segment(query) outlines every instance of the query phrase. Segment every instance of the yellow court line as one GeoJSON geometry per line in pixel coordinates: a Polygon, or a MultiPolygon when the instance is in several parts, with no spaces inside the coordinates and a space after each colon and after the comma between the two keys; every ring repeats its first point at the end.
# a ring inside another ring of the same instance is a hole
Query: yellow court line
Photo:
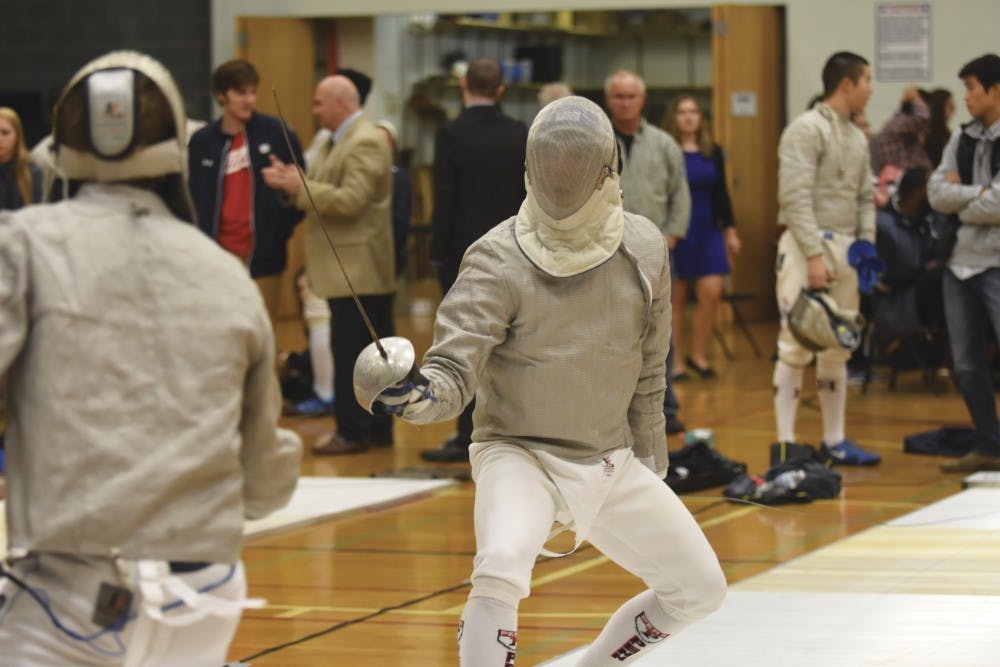
{"type": "MultiPolygon", "coordinates": [[[[289,619],[298,617],[311,612],[320,612],[354,614],[370,614],[379,610],[374,608],[340,607],[330,606],[267,605],[266,609],[279,610],[285,610],[280,613],[275,614],[273,618],[289,619]]],[[[519,614],[522,618],[551,618],[584,619],[603,618],[608,615],[603,612],[526,612],[519,614]]],[[[452,609],[397,609],[387,613],[401,615],[421,617],[434,616],[453,616],[457,613],[452,609]]]]}
{"type": "Polygon", "coordinates": [[[850,499],[841,499],[846,504],[858,506],[863,505],[877,507],[908,508],[920,508],[925,507],[926,503],[907,501],[866,500],[850,499]]]}
{"type": "Polygon", "coordinates": [[[712,527],[760,510],[760,506],[745,506],[738,509],[733,510],[713,519],[709,519],[698,523],[703,529],[712,527]]]}
{"type": "MultiPolygon", "coordinates": [[[[377,608],[269,604],[264,608],[277,611],[273,618],[295,618],[311,612],[325,612],[363,615],[377,612],[377,608]]],[[[566,566],[548,574],[533,579],[531,583],[532,589],[556,581],[560,580],[609,562],[606,556],[600,555],[581,562],[566,566]]],[[[452,607],[437,610],[425,609],[404,609],[392,610],[393,614],[416,616],[457,616],[464,608],[465,602],[452,607]]],[[[760,510],[756,505],[738,508],[717,517],[703,521],[699,524],[704,529],[727,522],[760,510]]],[[[604,613],[541,612],[532,614],[522,614],[523,617],[542,618],[578,618],[585,619],[605,617],[604,613]]]]}

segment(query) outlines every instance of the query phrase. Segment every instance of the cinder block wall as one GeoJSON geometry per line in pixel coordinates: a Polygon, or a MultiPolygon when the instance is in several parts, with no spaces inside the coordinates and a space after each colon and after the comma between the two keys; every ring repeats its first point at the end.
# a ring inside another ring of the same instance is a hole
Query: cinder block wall
{"type": "Polygon", "coordinates": [[[113,49],[129,48],[145,52],[160,60],[173,74],[185,98],[189,116],[207,120],[210,114],[211,32],[210,0],[2,0],[0,12],[0,105],[14,106],[22,117],[29,140],[36,140],[48,131],[51,107],[58,92],[76,70],[91,58],[113,49]]]}

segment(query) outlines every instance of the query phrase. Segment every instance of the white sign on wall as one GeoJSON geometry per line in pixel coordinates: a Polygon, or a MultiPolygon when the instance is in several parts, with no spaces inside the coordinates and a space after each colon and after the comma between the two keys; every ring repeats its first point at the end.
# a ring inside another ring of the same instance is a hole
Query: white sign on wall
{"type": "Polygon", "coordinates": [[[918,82],[931,80],[931,8],[929,3],[891,4],[876,5],[875,46],[875,78],[880,81],[893,82],[918,82]]]}
{"type": "Polygon", "coordinates": [[[757,113],[757,95],[755,91],[733,91],[731,94],[731,115],[735,117],[756,117],[757,113]]]}

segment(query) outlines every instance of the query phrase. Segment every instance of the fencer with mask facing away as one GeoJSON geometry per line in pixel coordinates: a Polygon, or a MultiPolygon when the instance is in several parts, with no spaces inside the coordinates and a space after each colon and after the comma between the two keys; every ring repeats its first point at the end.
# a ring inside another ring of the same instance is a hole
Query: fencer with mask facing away
{"type": "Polygon", "coordinates": [[[279,406],[272,330],[260,294],[241,263],[190,224],[183,103],[172,77],[159,62],[136,52],[113,52],[88,63],[68,84],[54,109],[55,166],[71,180],[69,199],[0,216],[0,369],[8,379],[7,454],[9,557],[0,570],[0,663],[21,667],[88,666],[217,667],[222,664],[246,600],[246,579],[240,559],[244,519],[263,516],[284,505],[295,488],[302,444],[294,433],[277,429],[279,406]]]}
{"type": "Polygon", "coordinates": [[[517,215],[496,226],[467,250],[456,282],[438,309],[433,342],[419,369],[405,362],[413,348],[404,338],[389,339],[387,361],[370,345],[355,366],[355,391],[362,406],[419,424],[451,419],[476,394],[471,462],[476,488],[474,516],[477,545],[470,596],[459,623],[459,654],[462,667],[512,666],[516,652],[518,603],[528,595],[532,568],[555,523],[574,531],[577,545],[585,539],[649,586],[616,611],[578,664],[588,667],[621,664],[622,660],[651,651],[680,630],[719,608],[727,585],[714,551],[690,513],[662,480],[668,467],[663,415],[664,369],[670,330],[670,288],[667,246],[661,233],[648,219],[624,212],[618,179],[616,143],[609,120],[599,106],[579,96],[555,100],[539,113],[529,131],[527,146],[527,195],[517,215]]]}

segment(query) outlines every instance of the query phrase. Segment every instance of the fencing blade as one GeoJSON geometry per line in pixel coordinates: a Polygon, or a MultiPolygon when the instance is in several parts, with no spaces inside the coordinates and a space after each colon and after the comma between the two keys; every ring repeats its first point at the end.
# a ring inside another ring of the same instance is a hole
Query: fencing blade
{"type": "Polygon", "coordinates": [[[326,227],[322,222],[322,217],[314,200],[306,180],[303,167],[298,161],[287,130],[287,124],[281,110],[279,99],[276,89],[272,86],[272,93],[283,134],[290,155],[319,226],[322,231],[335,258],[338,266],[348,286],[355,304],[359,311],[371,337],[382,358],[388,360],[388,354],[380,341],[367,312],[357,294],[326,227]]]}

